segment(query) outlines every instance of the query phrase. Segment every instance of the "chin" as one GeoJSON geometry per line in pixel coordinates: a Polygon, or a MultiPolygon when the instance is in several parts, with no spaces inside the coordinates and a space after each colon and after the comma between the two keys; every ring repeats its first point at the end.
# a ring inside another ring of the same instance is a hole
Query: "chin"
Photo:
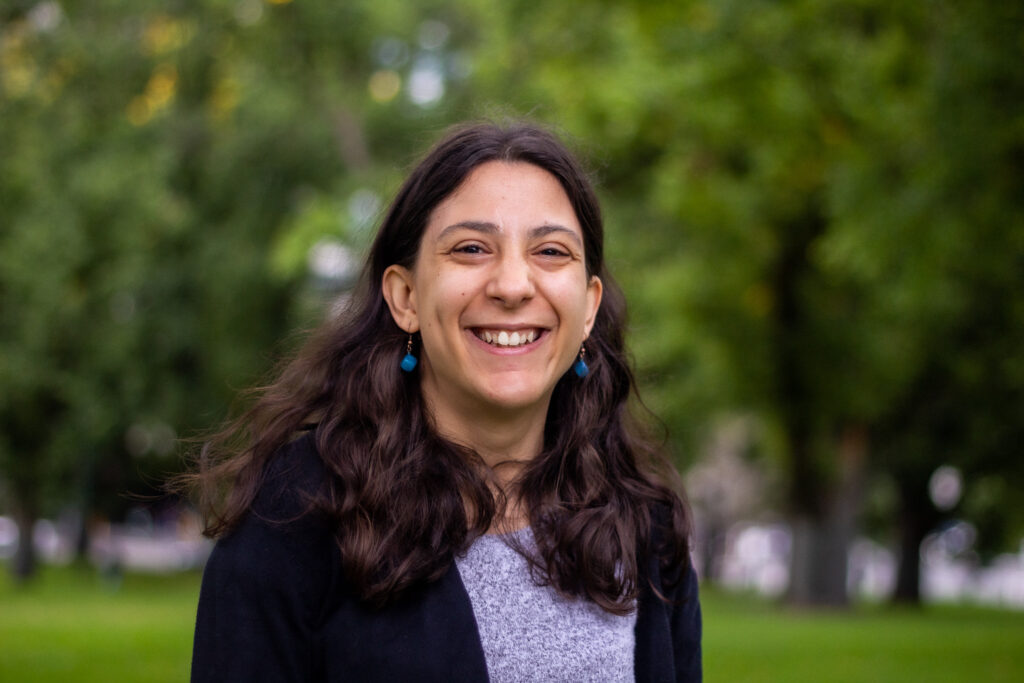
{"type": "Polygon", "coordinates": [[[551,392],[533,387],[529,388],[504,388],[485,392],[484,400],[497,408],[502,408],[510,410],[520,410],[541,404],[546,404],[550,399],[551,392]]]}

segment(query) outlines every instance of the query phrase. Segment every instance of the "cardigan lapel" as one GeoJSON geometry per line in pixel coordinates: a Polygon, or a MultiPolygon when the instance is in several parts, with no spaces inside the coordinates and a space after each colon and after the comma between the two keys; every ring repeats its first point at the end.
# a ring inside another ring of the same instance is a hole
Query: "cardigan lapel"
{"type": "Polygon", "coordinates": [[[348,601],[329,618],[323,630],[324,659],[327,665],[326,680],[392,681],[401,680],[432,681],[488,681],[484,655],[470,600],[453,562],[443,578],[414,592],[401,601],[378,611],[354,601],[348,601]]]}

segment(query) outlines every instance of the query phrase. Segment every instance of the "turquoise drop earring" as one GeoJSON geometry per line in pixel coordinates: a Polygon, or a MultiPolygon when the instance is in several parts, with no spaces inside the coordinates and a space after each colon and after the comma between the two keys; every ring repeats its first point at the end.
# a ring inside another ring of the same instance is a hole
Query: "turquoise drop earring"
{"type": "Polygon", "coordinates": [[[583,378],[587,376],[589,372],[589,368],[584,360],[585,352],[585,348],[581,343],[581,347],[578,359],[573,366],[575,373],[579,378],[583,378]]]}
{"type": "Polygon", "coordinates": [[[407,344],[405,356],[402,359],[400,366],[403,371],[411,373],[416,366],[418,361],[416,357],[412,353],[413,339],[412,334],[409,334],[407,344]]]}

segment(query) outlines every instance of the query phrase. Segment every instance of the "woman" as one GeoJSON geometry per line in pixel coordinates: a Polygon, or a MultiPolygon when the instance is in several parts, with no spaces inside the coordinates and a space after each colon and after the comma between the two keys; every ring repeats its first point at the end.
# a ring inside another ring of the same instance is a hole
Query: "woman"
{"type": "Polygon", "coordinates": [[[379,229],[361,283],[347,310],[316,333],[248,412],[205,446],[196,477],[207,514],[207,533],[219,538],[205,571],[197,619],[192,674],[193,681],[424,680],[701,680],[700,617],[695,578],[688,559],[689,522],[682,502],[652,465],[661,462],[630,419],[626,405],[633,386],[623,346],[624,301],[603,264],[601,215],[592,187],[575,160],[554,136],[528,124],[504,128],[487,124],[458,128],[436,146],[405,181],[379,229]]]}

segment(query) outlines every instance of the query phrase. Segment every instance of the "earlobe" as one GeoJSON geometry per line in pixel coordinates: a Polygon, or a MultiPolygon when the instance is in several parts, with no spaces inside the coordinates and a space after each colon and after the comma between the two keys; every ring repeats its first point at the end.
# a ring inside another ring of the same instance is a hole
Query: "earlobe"
{"type": "Polygon", "coordinates": [[[399,327],[410,334],[419,330],[419,326],[413,275],[409,269],[399,265],[391,265],[385,271],[382,278],[382,292],[395,322],[399,327]]]}
{"type": "Polygon", "coordinates": [[[591,277],[587,290],[587,315],[585,321],[585,337],[588,337],[594,324],[598,310],[599,310],[603,291],[603,286],[600,278],[595,275],[591,277]]]}

